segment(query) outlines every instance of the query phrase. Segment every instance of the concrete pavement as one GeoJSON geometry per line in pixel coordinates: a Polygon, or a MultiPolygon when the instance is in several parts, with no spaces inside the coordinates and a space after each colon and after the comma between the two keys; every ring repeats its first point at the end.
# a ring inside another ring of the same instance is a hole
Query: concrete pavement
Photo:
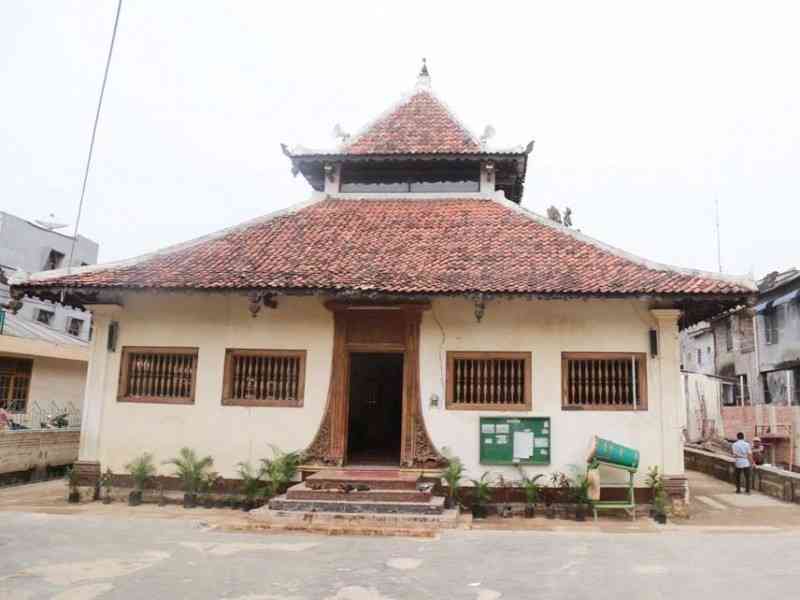
{"type": "Polygon", "coordinates": [[[532,522],[501,520],[480,524],[488,529],[444,531],[438,539],[329,537],[295,534],[230,532],[247,520],[236,511],[185,511],[181,508],[90,504],[70,507],[63,502],[63,482],[0,490],[0,599],[13,600],[159,599],[164,598],[254,600],[549,599],[635,600],[740,599],[759,597],[795,597],[798,579],[797,557],[800,552],[800,508],[761,496],[732,496],[730,486],[692,472],[692,519],[660,527],[643,518],[636,525],[623,520],[605,519],[598,525],[536,519],[532,522]],[[534,529],[505,530],[515,524],[534,529]]]}
{"type": "Polygon", "coordinates": [[[57,599],[62,600],[173,598],[247,600],[351,600],[454,599],[487,600],[537,598],[619,600],[793,597],[797,587],[799,538],[793,534],[756,535],[733,533],[726,535],[693,532],[627,534],[488,531],[450,531],[437,540],[248,534],[220,532],[186,520],[123,519],[5,512],[0,515],[0,597],[9,600],[57,599]]]}

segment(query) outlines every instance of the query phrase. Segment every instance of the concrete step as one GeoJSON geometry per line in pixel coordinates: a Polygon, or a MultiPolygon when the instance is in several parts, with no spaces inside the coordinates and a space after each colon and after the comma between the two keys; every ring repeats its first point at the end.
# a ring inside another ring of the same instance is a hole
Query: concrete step
{"type": "Polygon", "coordinates": [[[402,489],[369,489],[360,491],[356,489],[346,492],[340,488],[327,488],[317,489],[311,488],[304,482],[290,487],[287,491],[286,496],[288,500],[326,500],[351,502],[360,501],[375,502],[379,501],[386,502],[429,502],[432,497],[432,491],[425,491],[402,489]]]}
{"type": "Polygon", "coordinates": [[[433,497],[423,502],[392,501],[342,500],[290,500],[285,494],[269,500],[269,508],[276,511],[299,512],[315,512],[361,514],[404,514],[427,515],[441,515],[444,509],[444,497],[433,497]]]}
{"type": "Polygon", "coordinates": [[[248,518],[252,521],[254,526],[273,530],[300,531],[330,535],[349,535],[435,537],[442,529],[453,529],[459,526],[459,515],[457,510],[447,510],[437,515],[409,514],[359,514],[317,511],[291,511],[275,510],[267,507],[248,512],[248,518]]]}
{"type": "Polygon", "coordinates": [[[343,485],[357,486],[361,484],[368,486],[372,490],[415,490],[419,479],[419,473],[403,471],[396,469],[381,469],[346,468],[342,469],[334,469],[322,470],[304,479],[309,489],[326,489],[339,488],[343,485]]]}

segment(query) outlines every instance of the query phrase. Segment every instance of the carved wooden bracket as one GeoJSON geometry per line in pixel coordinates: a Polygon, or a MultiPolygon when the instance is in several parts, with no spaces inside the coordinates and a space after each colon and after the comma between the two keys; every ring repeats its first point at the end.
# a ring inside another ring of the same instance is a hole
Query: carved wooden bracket
{"type": "Polygon", "coordinates": [[[276,309],[278,305],[274,295],[264,292],[254,291],[249,294],[249,310],[253,318],[257,316],[261,309],[262,305],[272,309],[276,309]]]}

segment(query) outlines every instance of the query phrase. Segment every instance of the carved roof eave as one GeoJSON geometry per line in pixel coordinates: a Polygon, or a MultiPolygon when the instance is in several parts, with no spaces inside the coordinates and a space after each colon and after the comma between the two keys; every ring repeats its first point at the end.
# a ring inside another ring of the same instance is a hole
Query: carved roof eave
{"type": "Polygon", "coordinates": [[[35,297],[64,303],[83,308],[89,308],[95,304],[123,304],[123,294],[189,294],[193,295],[222,294],[236,295],[245,297],[255,292],[266,293],[277,296],[318,296],[333,300],[354,301],[380,301],[389,302],[430,301],[436,298],[462,298],[487,301],[496,299],[555,300],[583,300],[592,299],[615,300],[626,299],[646,302],[664,307],[674,307],[685,311],[681,324],[684,328],[743,305],[752,304],[756,294],[662,294],[630,293],[525,293],[472,291],[425,293],[398,293],[373,290],[290,288],[216,288],[212,289],[190,288],[104,287],[45,287],[33,285],[16,285],[13,289],[35,297]]]}

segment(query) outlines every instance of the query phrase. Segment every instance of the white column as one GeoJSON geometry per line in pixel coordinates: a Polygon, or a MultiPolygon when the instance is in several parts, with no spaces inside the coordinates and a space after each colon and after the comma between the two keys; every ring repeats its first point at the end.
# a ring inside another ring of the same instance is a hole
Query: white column
{"type": "MultiPolygon", "coordinates": [[[[99,462],[103,408],[108,399],[104,396],[108,379],[109,365],[111,353],[107,348],[109,324],[122,308],[118,305],[96,305],[91,307],[94,326],[93,338],[90,347],[90,356],[82,410],[79,461],[84,463],[99,462]]],[[[117,352],[121,351],[117,345],[117,352]]]]}
{"type": "Polygon", "coordinates": [[[661,418],[662,458],[663,472],[667,476],[684,474],[684,467],[681,410],[681,401],[680,350],[678,324],[681,311],[676,309],[652,309],[651,313],[657,322],[658,332],[658,355],[656,359],[658,366],[659,378],[657,392],[661,418]]]}

